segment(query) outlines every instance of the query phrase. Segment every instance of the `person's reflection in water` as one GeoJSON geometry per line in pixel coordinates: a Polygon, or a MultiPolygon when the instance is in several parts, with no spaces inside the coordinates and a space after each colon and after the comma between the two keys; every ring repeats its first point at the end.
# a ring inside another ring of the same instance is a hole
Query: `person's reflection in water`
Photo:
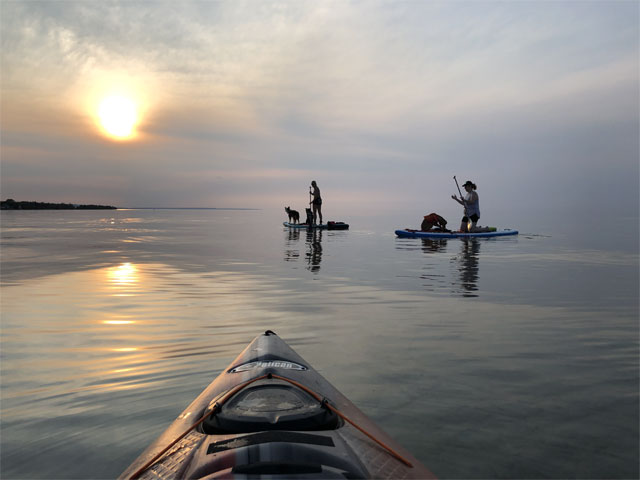
{"type": "Polygon", "coordinates": [[[461,252],[459,256],[459,271],[463,297],[478,297],[479,262],[480,246],[480,240],[473,238],[461,239],[461,252]]]}
{"type": "Polygon", "coordinates": [[[306,255],[307,261],[307,269],[316,274],[320,270],[320,266],[322,255],[322,245],[321,245],[323,229],[307,229],[306,245],[307,243],[307,251],[306,255]]]}
{"type": "Polygon", "coordinates": [[[300,257],[300,253],[298,248],[296,248],[300,237],[300,233],[299,229],[289,228],[287,234],[285,242],[285,254],[284,261],[296,261],[300,257]]]}
{"type": "Polygon", "coordinates": [[[422,249],[424,253],[436,253],[442,251],[446,251],[447,241],[446,239],[442,239],[422,238],[423,245],[422,249]]]}

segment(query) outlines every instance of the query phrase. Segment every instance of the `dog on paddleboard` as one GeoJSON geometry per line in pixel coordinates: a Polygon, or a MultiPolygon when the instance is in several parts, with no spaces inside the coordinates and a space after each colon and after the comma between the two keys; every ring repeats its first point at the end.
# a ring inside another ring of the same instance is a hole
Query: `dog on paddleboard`
{"type": "Polygon", "coordinates": [[[285,211],[288,215],[289,221],[291,224],[293,219],[293,223],[299,223],[299,220],[300,216],[298,211],[290,209],[289,205],[288,207],[285,207],[285,211]]]}
{"type": "Polygon", "coordinates": [[[306,219],[305,224],[310,225],[314,224],[313,223],[313,213],[311,208],[306,208],[306,219]]]}
{"type": "Polygon", "coordinates": [[[429,231],[444,232],[451,232],[446,227],[448,222],[444,218],[439,215],[435,213],[430,213],[429,215],[425,215],[423,221],[421,225],[421,231],[425,232],[429,231]]]}

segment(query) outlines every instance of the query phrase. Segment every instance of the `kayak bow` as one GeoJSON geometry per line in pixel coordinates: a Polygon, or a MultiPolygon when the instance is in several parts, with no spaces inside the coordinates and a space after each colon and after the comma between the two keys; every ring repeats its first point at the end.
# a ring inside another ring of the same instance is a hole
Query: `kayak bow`
{"type": "Polygon", "coordinates": [[[436,477],[407,451],[397,444],[274,333],[269,330],[255,339],[189,406],[154,443],[145,450],[119,478],[126,479],[150,479],[187,478],[194,479],[251,478],[416,478],[427,479],[436,477]]]}

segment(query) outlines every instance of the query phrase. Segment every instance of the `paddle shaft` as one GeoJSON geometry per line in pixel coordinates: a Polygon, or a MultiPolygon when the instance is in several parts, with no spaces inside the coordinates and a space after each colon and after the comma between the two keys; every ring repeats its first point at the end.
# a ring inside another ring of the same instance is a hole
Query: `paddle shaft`
{"type": "MultiPolygon", "coordinates": [[[[312,188],[310,185],[309,190],[309,200],[310,198],[309,205],[312,209],[312,188]]],[[[309,225],[310,227],[312,223],[315,223],[315,218],[311,217],[309,217],[309,225]],[[313,221],[310,219],[313,218],[313,221]]]]}
{"type": "Polygon", "coordinates": [[[461,200],[463,203],[463,204],[465,215],[467,215],[466,203],[459,187],[456,176],[454,175],[453,177],[457,187],[458,191],[460,195],[461,200]]]}

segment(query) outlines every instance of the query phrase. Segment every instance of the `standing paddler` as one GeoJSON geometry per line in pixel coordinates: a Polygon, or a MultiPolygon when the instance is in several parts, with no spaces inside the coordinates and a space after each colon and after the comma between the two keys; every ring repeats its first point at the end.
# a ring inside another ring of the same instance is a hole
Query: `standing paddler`
{"type": "Polygon", "coordinates": [[[312,205],[313,215],[313,223],[316,224],[316,219],[319,215],[319,224],[322,225],[322,214],[321,209],[322,203],[322,199],[320,194],[320,190],[317,185],[315,180],[311,182],[310,191],[309,191],[311,199],[310,204],[312,205]]]}

